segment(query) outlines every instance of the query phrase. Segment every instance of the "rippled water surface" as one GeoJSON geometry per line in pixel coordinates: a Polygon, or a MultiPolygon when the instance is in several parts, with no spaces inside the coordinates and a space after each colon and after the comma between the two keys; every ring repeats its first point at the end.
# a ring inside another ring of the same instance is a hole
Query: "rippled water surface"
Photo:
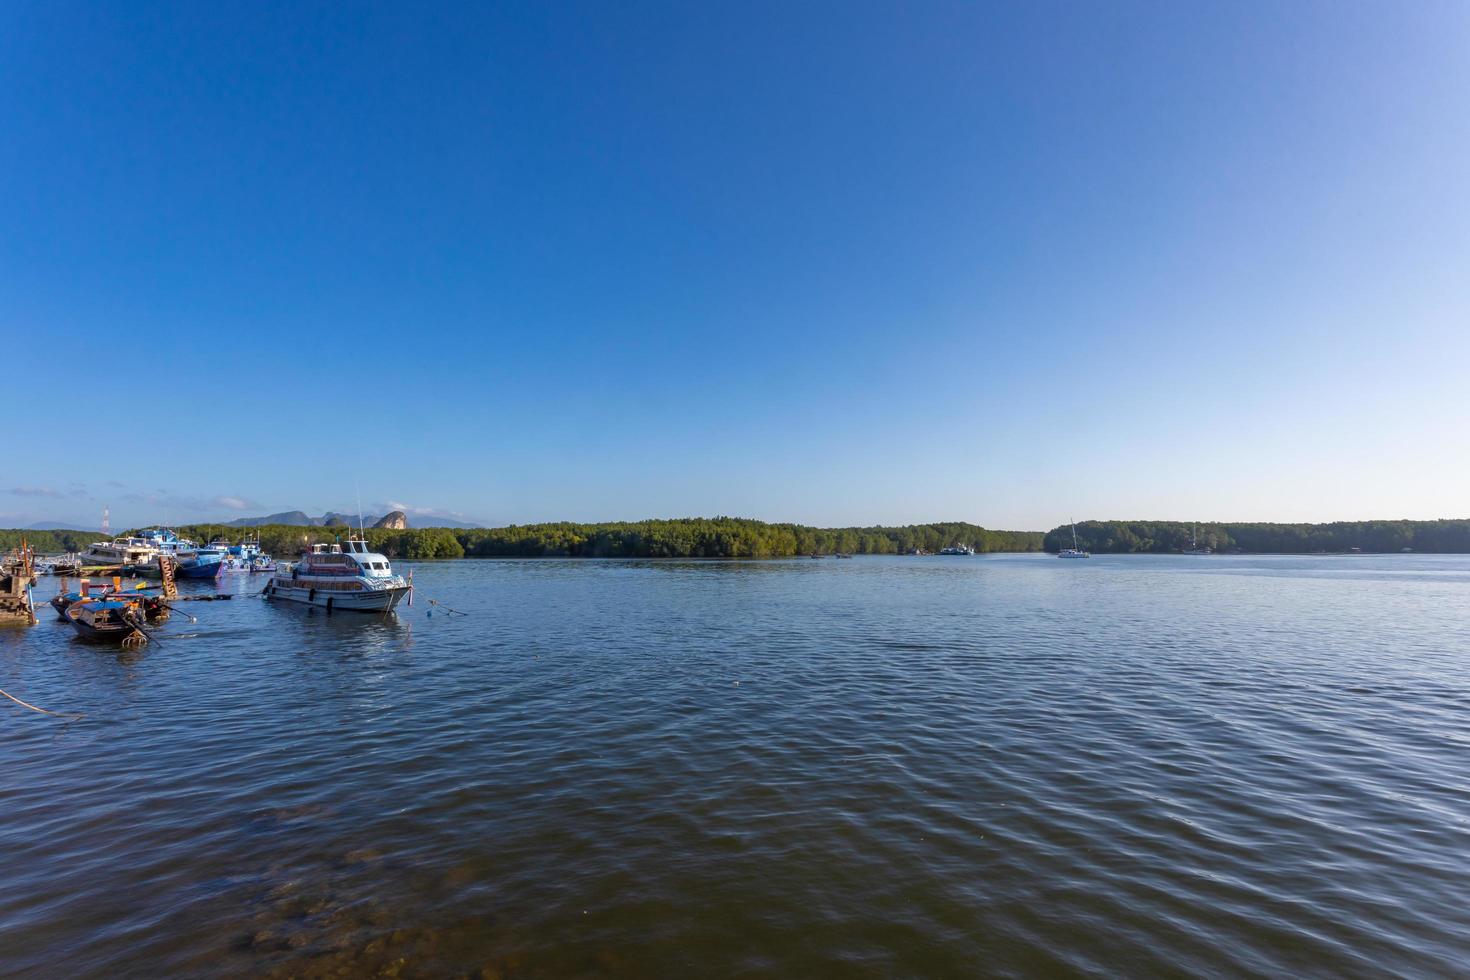
{"type": "Polygon", "coordinates": [[[0,975],[470,975],[507,977],[1128,975],[1455,975],[1470,967],[1470,558],[987,557],[763,562],[470,561],[417,564],[418,601],[395,618],[314,612],[246,597],[262,579],[237,575],[233,602],[193,603],[138,655],[82,645],[46,610],[39,627],[0,632],[0,687],[43,707],[86,713],[71,723],[0,705],[0,975]],[[470,615],[428,615],[430,596],[470,615]]]}

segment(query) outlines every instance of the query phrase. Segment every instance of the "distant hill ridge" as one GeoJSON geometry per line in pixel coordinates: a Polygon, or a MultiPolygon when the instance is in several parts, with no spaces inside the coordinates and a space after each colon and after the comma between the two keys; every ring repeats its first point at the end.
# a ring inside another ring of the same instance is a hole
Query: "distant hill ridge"
{"type": "MultiPolygon", "coordinates": [[[[317,527],[339,525],[356,526],[360,520],[357,516],[338,512],[328,512],[320,517],[311,517],[299,509],[260,517],[240,518],[226,524],[231,527],[252,527],[270,525],[317,527]]],[[[380,517],[365,515],[360,519],[364,527],[402,529],[430,527],[472,528],[480,526],[474,523],[435,517],[425,518],[412,523],[405,512],[396,510],[380,517]]]]}
{"type": "Polygon", "coordinates": [[[26,530],[55,530],[78,531],[90,533],[101,533],[96,526],[87,526],[62,522],[50,521],[38,521],[27,526],[26,530]]]}

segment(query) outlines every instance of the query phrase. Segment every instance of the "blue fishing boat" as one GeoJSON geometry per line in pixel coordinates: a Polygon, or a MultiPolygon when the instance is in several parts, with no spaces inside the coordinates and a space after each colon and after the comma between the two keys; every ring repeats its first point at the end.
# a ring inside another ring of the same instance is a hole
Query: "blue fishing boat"
{"type": "Polygon", "coordinates": [[[67,621],[66,611],[72,604],[90,597],[80,592],[71,592],[63,593],[59,592],[48,602],[57,613],[59,620],[67,621]]]}
{"type": "Polygon", "coordinates": [[[182,551],[177,554],[178,565],[175,571],[175,577],[183,579],[212,579],[218,576],[225,566],[224,562],[226,553],[221,547],[196,548],[192,551],[182,551]]]}
{"type": "Polygon", "coordinates": [[[175,532],[166,528],[151,528],[139,532],[138,537],[159,552],[173,554],[182,549],[188,549],[193,547],[193,543],[186,539],[179,538],[175,532]]]}
{"type": "Polygon", "coordinates": [[[240,544],[228,546],[227,551],[231,557],[240,559],[247,564],[262,553],[258,540],[245,539],[240,544]]]}

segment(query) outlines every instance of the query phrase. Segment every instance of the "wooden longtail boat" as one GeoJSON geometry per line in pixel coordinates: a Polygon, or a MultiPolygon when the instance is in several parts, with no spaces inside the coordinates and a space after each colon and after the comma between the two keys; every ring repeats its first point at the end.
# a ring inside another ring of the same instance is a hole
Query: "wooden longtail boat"
{"type": "Polygon", "coordinates": [[[83,641],[132,645],[148,642],[144,628],[145,621],[141,601],[89,598],[72,603],[66,610],[66,617],[83,641]]]}

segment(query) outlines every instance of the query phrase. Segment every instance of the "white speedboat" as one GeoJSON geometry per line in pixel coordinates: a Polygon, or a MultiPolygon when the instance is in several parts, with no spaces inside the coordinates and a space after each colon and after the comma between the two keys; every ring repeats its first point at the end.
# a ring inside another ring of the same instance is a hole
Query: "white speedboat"
{"type": "Polygon", "coordinates": [[[277,570],[263,591],[265,598],[299,602],[334,610],[382,612],[394,609],[412,590],[404,576],[395,574],[385,556],[369,551],[366,541],[350,538],[345,544],[316,544],[296,562],[277,570]]]}
{"type": "Polygon", "coordinates": [[[975,549],[967,545],[956,544],[950,547],[942,548],[939,552],[940,555],[949,556],[972,556],[976,554],[975,549]]]}

